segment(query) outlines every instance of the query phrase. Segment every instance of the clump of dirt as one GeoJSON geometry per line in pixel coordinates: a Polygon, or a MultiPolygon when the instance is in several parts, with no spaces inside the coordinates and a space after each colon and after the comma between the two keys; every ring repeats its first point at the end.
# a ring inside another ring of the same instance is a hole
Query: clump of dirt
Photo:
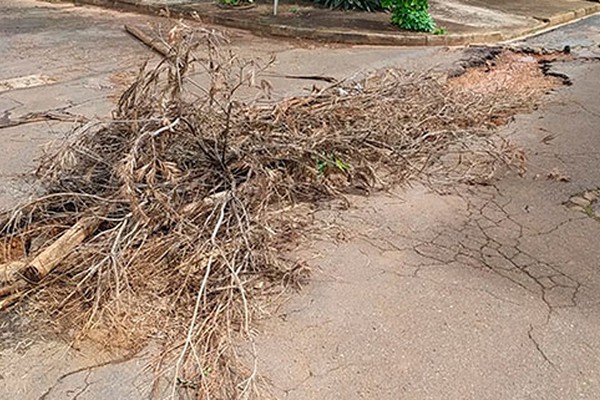
{"type": "Polygon", "coordinates": [[[304,269],[285,258],[286,251],[302,234],[312,210],[357,188],[364,193],[432,174],[447,182],[492,179],[495,169],[524,159],[511,144],[493,135],[498,116],[507,117],[533,108],[543,92],[532,85],[521,91],[511,84],[493,89],[489,78],[535,76],[530,68],[508,68],[516,62],[511,54],[499,59],[495,68],[485,72],[475,70],[450,81],[445,74],[413,73],[391,69],[355,82],[335,83],[308,96],[291,98],[266,106],[242,102],[236,94],[240,88],[248,87],[267,97],[268,86],[259,76],[269,65],[243,60],[221,50],[210,33],[197,40],[193,32],[183,31],[165,59],[152,69],[144,68],[123,94],[111,122],[80,125],[59,150],[42,159],[38,174],[45,194],[12,210],[0,231],[5,243],[21,237],[33,243],[26,257],[1,266],[0,307],[27,297],[39,315],[64,328],[74,327],[96,338],[101,331],[107,346],[123,345],[139,347],[152,338],[163,338],[167,349],[163,358],[175,391],[192,391],[195,395],[225,400],[256,395],[256,372],[240,363],[232,344],[237,335],[249,335],[253,317],[267,298],[302,281],[304,269]],[[207,71],[211,85],[198,91],[198,84],[189,75],[193,69],[207,71]],[[456,156],[454,168],[436,168],[449,152],[456,156]],[[203,42],[206,56],[196,55],[203,42]]]}

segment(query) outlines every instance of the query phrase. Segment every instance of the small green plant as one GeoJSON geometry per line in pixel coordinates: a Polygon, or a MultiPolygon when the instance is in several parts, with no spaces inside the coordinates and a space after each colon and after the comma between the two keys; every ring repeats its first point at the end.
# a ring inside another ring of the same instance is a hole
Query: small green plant
{"type": "Polygon", "coordinates": [[[290,7],[289,10],[289,12],[293,13],[297,13],[299,12],[299,8],[297,7],[290,7]]]}
{"type": "Polygon", "coordinates": [[[348,172],[352,168],[350,164],[342,160],[333,154],[324,154],[323,157],[317,160],[317,166],[318,176],[324,176],[329,169],[330,168],[335,168],[343,173],[348,172]]]}
{"type": "Polygon", "coordinates": [[[382,5],[390,10],[392,14],[391,18],[392,22],[401,28],[413,31],[428,32],[433,32],[436,28],[435,24],[429,12],[428,0],[382,0],[382,5]]]}
{"type": "Polygon", "coordinates": [[[434,29],[432,33],[435,35],[446,35],[447,33],[447,31],[445,27],[441,27],[434,29]]]}
{"type": "Polygon", "coordinates": [[[332,9],[341,9],[348,10],[352,9],[372,12],[382,10],[383,8],[380,0],[312,0],[317,4],[319,4],[332,9]]]}

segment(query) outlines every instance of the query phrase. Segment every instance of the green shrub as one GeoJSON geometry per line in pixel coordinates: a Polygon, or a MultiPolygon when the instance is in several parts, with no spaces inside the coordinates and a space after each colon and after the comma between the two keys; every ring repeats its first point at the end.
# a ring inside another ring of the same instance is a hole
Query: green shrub
{"type": "Polygon", "coordinates": [[[393,13],[391,19],[393,23],[404,29],[415,31],[430,32],[435,29],[435,24],[429,12],[428,0],[382,0],[382,5],[390,10],[393,13]]]}
{"type": "Polygon", "coordinates": [[[382,10],[383,8],[380,0],[312,0],[316,3],[332,9],[343,9],[345,10],[354,9],[366,11],[373,11],[382,10]]]}

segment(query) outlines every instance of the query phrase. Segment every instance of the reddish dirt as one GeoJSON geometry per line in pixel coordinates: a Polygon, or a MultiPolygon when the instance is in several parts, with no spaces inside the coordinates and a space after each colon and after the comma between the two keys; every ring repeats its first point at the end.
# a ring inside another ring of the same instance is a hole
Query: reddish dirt
{"type": "Polygon", "coordinates": [[[449,84],[453,87],[469,90],[482,94],[494,93],[500,90],[508,94],[521,95],[542,94],[563,84],[559,78],[545,74],[540,63],[570,59],[566,54],[534,55],[505,51],[498,58],[486,62],[483,66],[468,69],[464,74],[449,80],[449,84]]]}

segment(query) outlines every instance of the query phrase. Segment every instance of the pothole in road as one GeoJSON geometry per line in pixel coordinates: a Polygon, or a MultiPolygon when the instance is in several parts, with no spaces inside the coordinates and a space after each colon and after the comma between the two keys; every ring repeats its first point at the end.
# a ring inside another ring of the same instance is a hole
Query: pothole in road
{"type": "Polygon", "coordinates": [[[546,91],[564,83],[562,78],[547,73],[547,65],[553,62],[571,60],[572,56],[563,52],[545,53],[522,52],[497,48],[471,49],[471,56],[461,63],[464,73],[459,74],[452,80],[454,84],[481,94],[492,94],[500,88],[518,93],[528,89],[536,89],[542,91],[546,91]]]}
{"type": "MultiPolygon", "coordinates": [[[[468,53],[468,57],[461,62],[459,68],[450,74],[449,85],[469,91],[481,96],[490,96],[502,91],[506,96],[506,102],[512,98],[539,97],[553,89],[568,83],[568,77],[560,76],[550,71],[551,64],[558,61],[566,61],[572,59],[570,55],[562,52],[546,53],[523,52],[499,48],[484,48],[472,48],[468,53]]],[[[504,115],[494,116],[494,122],[498,125],[505,125],[514,113],[508,117],[504,115]]]]}

